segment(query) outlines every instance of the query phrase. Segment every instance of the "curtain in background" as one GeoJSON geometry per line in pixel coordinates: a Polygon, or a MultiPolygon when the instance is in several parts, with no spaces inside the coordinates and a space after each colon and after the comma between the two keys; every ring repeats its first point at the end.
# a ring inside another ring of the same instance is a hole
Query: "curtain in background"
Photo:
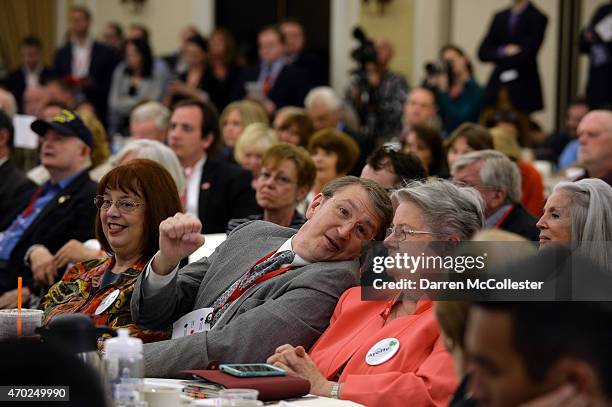
{"type": "Polygon", "coordinates": [[[0,0],[0,52],[6,70],[11,71],[19,67],[21,59],[20,54],[20,42],[26,35],[34,35],[40,38],[43,45],[44,60],[47,65],[51,66],[55,44],[55,0],[0,0]]]}

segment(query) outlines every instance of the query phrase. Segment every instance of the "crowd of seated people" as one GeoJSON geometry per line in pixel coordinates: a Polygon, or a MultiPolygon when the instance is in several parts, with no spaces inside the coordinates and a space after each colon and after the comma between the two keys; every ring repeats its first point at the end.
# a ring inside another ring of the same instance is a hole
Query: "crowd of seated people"
{"type": "MultiPolygon", "coordinates": [[[[612,231],[612,112],[603,107],[593,110],[580,98],[568,106],[566,127],[553,135],[539,134],[530,114],[542,103],[537,96],[520,101],[512,86],[491,82],[485,89],[474,74],[469,57],[459,45],[449,43],[439,50],[440,64],[411,88],[403,74],[391,70],[395,39],[375,38],[376,59],[365,66],[368,85],[352,76],[344,90],[328,87],[320,60],[305,45],[305,27],[293,18],[257,31],[258,64],[246,67],[231,32],[220,26],[206,36],[190,25],[181,32],[177,52],[162,57],[155,54],[146,25],[107,24],[100,42],[91,33],[92,14],[83,5],[70,8],[68,41],[54,53],[53,66],[44,66],[42,41],[30,35],[21,41],[22,63],[0,91],[0,309],[22,306],[44,310],[44,326],[60,314],[81,313],[110,328],[125,328],[144,341],[145,375],[174,378],[183,369],[206,369],[209,362],[234,363],[269,362],[310,383],[310,394],[350,400],[369,406],[524,405],[530,407],[611,403],[609,342],[612,311],[606,303],[489,303],[485,301],[442,301],[405,290],[388,302],[363,299],[363,287],[371,285],[364,243],[379,241],[385,255],[401,254],[406,244],[525,241],[534,243],[518,257],[528,265],[561,246],[609,274],[612,231]],[[209,308],[206,329],[172,340],[172,325],[186,313],[209,308]],[[21,148],[20,115],[32,117],[31,131],[38,136],[38,151],[21,148]],[[209,233],[226,236],[210,256],[196,260],[188,258],[208,241],[209,233]],[[397,344],[399,348],[383,362],[372,362],[372,353],[397,344]],[[546,344],[552,334],[571,337],[576,346],[564,346],[557,337],[549,349],[546,344]],[[570,326],[584,323],[584,335],[569,335],[570,326]],[[501,385],[499,375],[513,376],[501,385]]],[[[512,44],[491,48],[495,35],[489,33],[479,55],[499,66],[523,52],[512,44]]],[[[520,0],[512,18],[539,18],[531,3],[520,0]]],[[[507,254],[493,267],[502,269],[516,259],[507,254]]],[[[388,282],[403,278],[387,267],[388,282]]]]}

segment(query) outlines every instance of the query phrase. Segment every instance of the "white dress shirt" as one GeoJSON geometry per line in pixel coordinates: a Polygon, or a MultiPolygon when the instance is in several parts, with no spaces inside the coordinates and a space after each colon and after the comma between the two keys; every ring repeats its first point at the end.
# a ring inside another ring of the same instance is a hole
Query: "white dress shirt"
{"type": "Polygon", "coordinates": [[[207,157],[205,153],[203,157],[192,167],[188,168],[184,168],[185,181],[186,187],[185,191],[186,195],[186,212],[194,215],[199,218],[199,195],[201,187],[200,183],[204,164],[205,164],[207,157]]]}
{"type": "Polygon", "coordinates": [[[79,79],[87,77],[89,74],[89,69],[91,61],[91,54],[93,46],[93,41],[89,38],[82,43],[72,40],[72,63],[71,72],[74,77],[79,79]]]}
{"type": "Polygon", "coordinates": [[[38,65],[34,70],[30,70],[26,67],[23,68],[23,72],[25,77],[26,89],[28,89],[39,85],[40,83],[40,75],[43,69],[43,65],[38,65]]]}

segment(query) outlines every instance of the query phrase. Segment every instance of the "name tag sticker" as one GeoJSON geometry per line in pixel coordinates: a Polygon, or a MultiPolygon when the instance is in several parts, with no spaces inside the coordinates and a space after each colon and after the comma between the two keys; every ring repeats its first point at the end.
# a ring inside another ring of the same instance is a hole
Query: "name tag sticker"
{"type": "Polygon", "coordinates": [[[365,360],[368,365],[373,366],[379,365],[384,363],[392,358],[396,354],[400,347],[400,341],[396,338],[387,338],[378,342],[370,348],[371,349],[367,352],[365,360]]]}
{"type": "Polygon", "coordinates": [[[514,69],[510,70],[507,70],[501,73],[499,77],[501,82],[504,83],[510,82],[517,79],[519,76],[518,71],[514,69]]]}
{"type": "Polygon", "coordinates": [[[99,315],[106,311],[109,307],[113,305],[113,304],[120,294],[120,290],[116,289],[106,296],[96,309],[95,314],[95,315],[99,315]]]}
{"type": "Polygon", "coordinates": [[[185,315],[175,322],[173,325],[172,339],[193,335],[201,332],[210,331],[211,327],[209,323],[206,321],[207,317],[213,310],[213,308],[202,308],[193,311],[185,315]]]}

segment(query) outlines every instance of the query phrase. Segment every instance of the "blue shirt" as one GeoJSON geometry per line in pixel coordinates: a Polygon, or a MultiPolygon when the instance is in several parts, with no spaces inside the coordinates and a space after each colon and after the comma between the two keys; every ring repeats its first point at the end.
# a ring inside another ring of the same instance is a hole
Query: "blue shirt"
{"type": "Polygon", "coordinates": [[[489,228],[496,228],[497,223],[501,220],[506,213],[506,212],[510,210],[512,206],[512,204],[508,204],[504,205],[488,218],[486,220],[486,227],[489,228]]]}
{"type": "Polygon", "coordinates": [[[579,144],[579,140],[573,140],[569,142],[563,150],[559,158],[558,169],[563,169],[568,167],[577,162],[578,158],[579,144]]]}
{"type": "Polygon", "coordinates": [[[272,64],[263,62],[261,64],[261,68],[260,73],[258,79],[258,83],[263,90],[263,85],[267,77],[269,77],[273,84],[276,78],[285,65],[286,63],[285,58],[279,58],[279,59],[271,63],[272,64]]]}
{"type": "Polygon", "coordinates": [[[42,186],[43,190],[37,198],[32,207],[32,210],[27,214],[22,213],[16,217],[10,225],[0,236],[0,260],[8,261],[14,248],[18,243],[25,232],[38,216],[43,209],[55,198],[57,194],[73,181],[82,172],[81,171],[68,177],[55,184],[48,181],[42,186]]]}

